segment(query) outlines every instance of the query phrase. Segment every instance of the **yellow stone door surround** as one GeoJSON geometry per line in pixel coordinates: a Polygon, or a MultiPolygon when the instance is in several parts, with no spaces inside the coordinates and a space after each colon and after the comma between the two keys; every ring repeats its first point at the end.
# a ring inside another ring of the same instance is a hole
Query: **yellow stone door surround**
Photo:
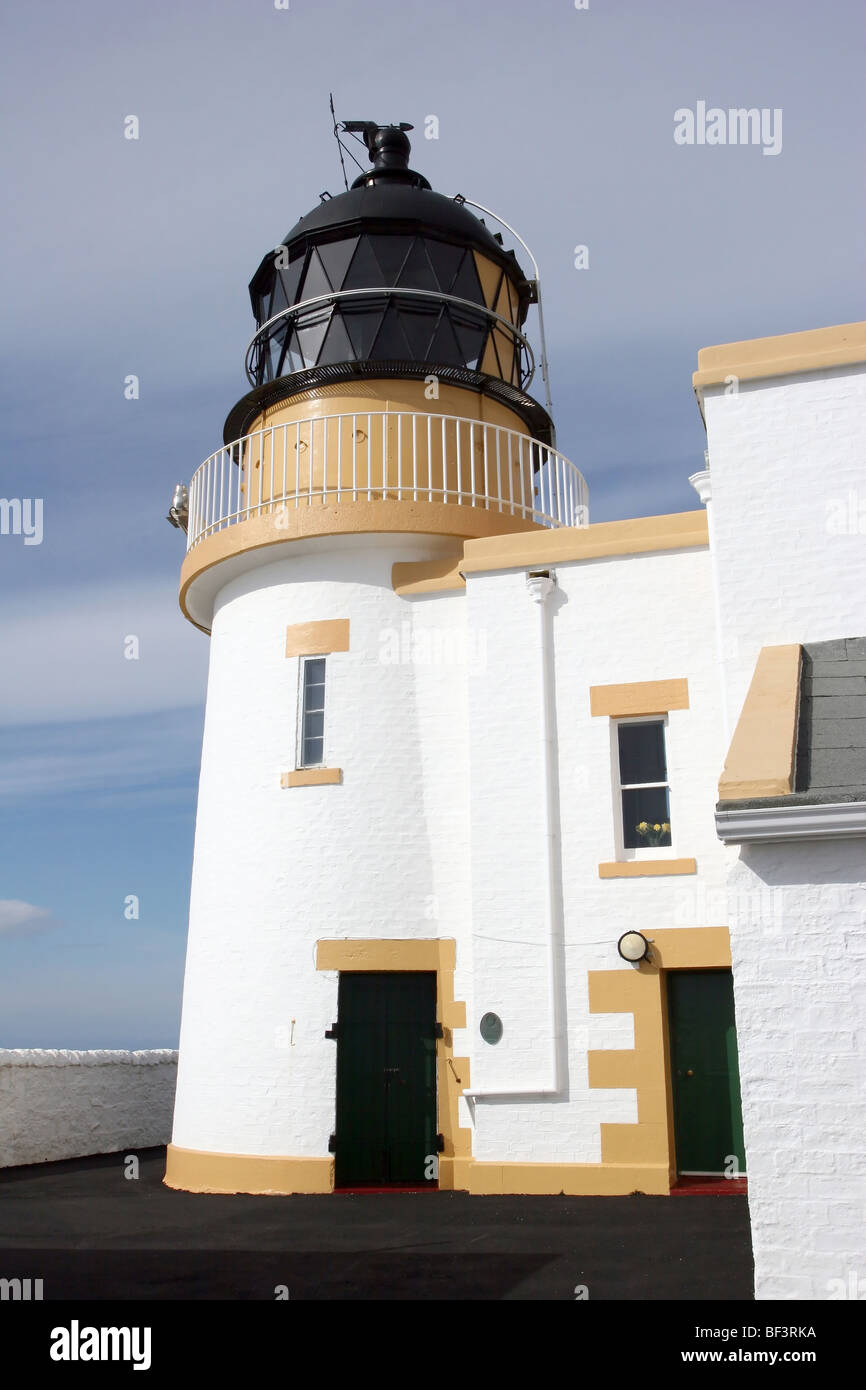
{"type": "Polygon", "coordinates": [[[466,1005],[454,1000],[454,973],[456,962],[456,940],[438,939],[359,939],[321,940],[317,943],[316,964],[319,970],[380,972],[385,971],[413,971],[436,972],[437,1021],[442,1027],[443,1036],[436,1044],[437,1072],[437,1123],[444,1145],[438,1164],[439,1190],[451,1190],[460,1185],[455,1179],[455,1168],[471,1156],[471,1131],[459,1127],[458,1102],[462,1090],[469,1086],[469,1059],[453,1055],[453,1029],[466,1027],[466,1005]]]}
{"type": "Polygon", "coordinates": [[[627,1088],[637,1090],[637,1123],[602,1123],[600,1164],[480,1162],[460,1159],[455,1175],[456,1186],[478,1194],[626,1195],[635,1192],[668,1196],[676,1173],[665,980],[667,970],[731,967],[728,927],[663,928],[647,934],[652,943],[650,958],[636,966],[588,972],[589,1012],[634,1014],[634,1049],[588,1050],[587,1061],[590,1088],[627,1088]]]}

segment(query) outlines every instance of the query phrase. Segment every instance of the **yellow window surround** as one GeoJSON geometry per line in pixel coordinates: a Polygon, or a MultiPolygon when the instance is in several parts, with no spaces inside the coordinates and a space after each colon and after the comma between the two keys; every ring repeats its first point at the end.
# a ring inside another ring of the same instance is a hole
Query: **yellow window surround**
{"type": "MultiPolygon", "coordinates": [[[[635,718],[666,714],[670,711],[689,708],[688,682],[686,678],[674,678],[665,680],[590,686],[590,707],[592,716],[606,716],[612,719],[635,718]]],[[[618,860],[598,863],[598,875],[603,879],[665,876],[694,874],[698,871],[694,858],[653,858],[649,859],[618,860]]]]}
{"type": "Polygon", "coordinates": [[[349,650],[349,618],[296,624],[286,627],[286,657],[325,655],[349,650]]]}
{"type": "MultiPolygon", "coordinates": [[[[350,619],[334,619],[290,625],[286,630],[286,658],[325,655],[349,650],[350,619]]],[[[298,768],[281,774],[280,784],[282,788],[301,787],[342,784],[342,769],[316,766],[307,768],[298,768]]]]}

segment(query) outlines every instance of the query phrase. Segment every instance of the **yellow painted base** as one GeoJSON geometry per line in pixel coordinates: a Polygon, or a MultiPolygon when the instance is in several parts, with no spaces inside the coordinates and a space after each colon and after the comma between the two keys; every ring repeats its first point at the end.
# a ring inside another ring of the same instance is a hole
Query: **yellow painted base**
{"type": "Polygon", "coordinates": [[[275,1195],[331,1193],[334,1186],[334,1161],[332,1157],[309,1158],[238,1155],[191,1150],[170,1144],[167,1149],[164,1184],[172,1188],[198,1193],[275,1195]]]}
{"type": "MultiPolygon", "coordinates": [[[[465,1191],[474,1195],[556,1195],[617,1196],[636,1192],[667,1196],[676,1175],[664,972],[680,969],[731,968],[729,931],[726,926],[654,929],[651,936],[651,956],[635,968],[588,972],[590,1013],[633,1013],[635,1044],[634,1049],[594,1049],[586,1053],[590,1088],[628,1088],[637,1091],[637,1122],[601,1124],[601,1163],[517,1163],[474,1160],[471,1149],[471,1132],[459,1126],[458,1098],[471,1084],[468,1058],[453,1055],[453,1030],[466,1027],[466,1006],[452,994],[457,944],[451,939],[330,939],[317,942],[316,968],[334,971],[436,971],[438,1014],[444,1033],[437,1047],[438,1124],[445,1143],[439,1166],[439,1189],[465,1191]]],[[[164,1183],[170,1187],[193,1192],[279,1194],[332,1192],[334,1185],[334,1158],[269,1157],[201,1152],[169,1145],[164,1183]]]]}
{"type": "Polygon", "coordinates": [[[454,1186],[475,1195],[573,1195],[604,1196],[627,1195],[638,1192],[654,1195],[670,1195],[670,1177],[667,1163],[641,1165],[593,1164],[503,1163],[456,1160],[454,1166],[454,1186]]]}

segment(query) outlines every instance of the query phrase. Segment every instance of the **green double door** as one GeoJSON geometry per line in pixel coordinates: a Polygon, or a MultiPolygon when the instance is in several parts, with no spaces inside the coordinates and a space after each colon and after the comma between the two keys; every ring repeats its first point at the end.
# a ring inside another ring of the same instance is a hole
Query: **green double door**
{"type": "Polygon", "coordinates": [[[673,970],[666,973],[675,1125],[676,1163],[678,1174],[745,1176],[745,1163],[732,977],[731,970],[673,970]]]}
{"type": "Polygon", "coordinates": [[[335,1140],[335,1181],[337,1186],[408,1184],[433,1184],[436,1168],[436,975],[431,972],[342,972],[339,981],[337,1041],[337,1110],[335,1140]]]}

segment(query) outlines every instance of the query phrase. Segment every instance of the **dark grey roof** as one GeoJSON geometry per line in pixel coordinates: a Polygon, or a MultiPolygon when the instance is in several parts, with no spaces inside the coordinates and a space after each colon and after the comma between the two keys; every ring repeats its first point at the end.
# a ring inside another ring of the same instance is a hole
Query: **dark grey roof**
{"type": "Polygon", "coordinates": [[[866,636],[803,644],[795,792],[833,800],[866,799],[866,636]]]}
{"type": "Polygon", "coordinates": [[[719,809],[727,811],[757,807],[807,805],[866,801],[866,637],[852,637],[803,644],[794,793],[768,798],[753,798],[719,803],[719,809]]]}

